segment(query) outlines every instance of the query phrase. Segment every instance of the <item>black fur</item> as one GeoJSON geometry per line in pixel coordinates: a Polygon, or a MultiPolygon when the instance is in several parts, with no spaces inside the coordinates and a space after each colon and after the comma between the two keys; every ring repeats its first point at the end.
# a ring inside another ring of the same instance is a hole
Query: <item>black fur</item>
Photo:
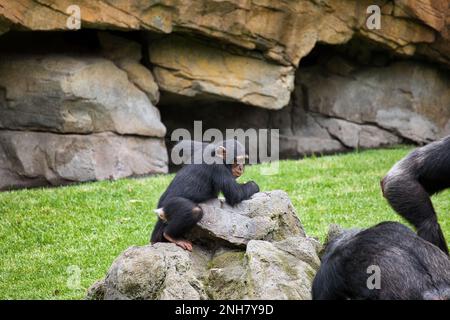
{"type": "MultiPolygon", "coordinates": [[[[227,203],[233,206],[244,200],[248,199],[255,193],[259,192],[259,186],[253,181],[243,184],[237,183],[231,171],[231,165],[222,163],[208,164],[203,163],[201,164],[190,164],[186,165],[177,173],[175,177],[161,197],[158,204],[158,208],[163,208],[168,222],[166,223],[159,219],[155,226],[151,238],[151,243],[166,241],[163,236],[164,231],[173,238],[179,238],[193,227],[202,218],[202,213],[200,208],[196,204],[218,197],[219,193],[222,192],[227,203]]],[[[236,140],[235,143],[239,144],[236,140]]]]}
{"type": "Polygon", "coordinates": [[[450,187],[450,136],[415,150],[395,165],[381,182],[383,193],[393,209],[415,226],[419,236],[437,246],[446,253],[449,254],[447,244],[437,219],[437,216],[430,198],[430,196],[450,187]]]}
{"type": "Polygon", "coordinates": [[[329,242],[322,257],[322,264],[313,282],[312,297],[317,300],[340,299],[380,299],[384,300],[399,299],[450,299],[450,261],[446,255],[435,246],[419,237],[408,228],[397,222],[384,222],[363,231],[350,230],[344,232],[329,242]],[[372,273],[367,273],[367,268],[372,265],[380,267],[381,283],[380,289],[369,289],[366,282],[372,273]]]}

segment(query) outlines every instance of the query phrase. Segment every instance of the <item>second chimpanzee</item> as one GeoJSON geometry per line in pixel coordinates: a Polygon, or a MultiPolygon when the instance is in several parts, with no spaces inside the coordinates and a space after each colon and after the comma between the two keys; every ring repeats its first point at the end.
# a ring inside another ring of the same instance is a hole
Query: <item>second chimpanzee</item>
{"type": "Polygon", "coordinates": [[[312,295],[313,299],[325,300],[346,299],[397,300],[424,300],[445,300],[450,299],[450,260],[440,249],[416,235],[412,230],[397,222],[384,222],[365,230],[346,230],[334,233],[325,248],[320,269],[313,280],[312,295]]]}
{"type": "Polygon", "coordinates": [[[383,194],[395,211],[405,218],[417,228],[417,232],[419,236],[435,245],[448,254],[448,250],[445,238],[438,222],[436,213],[431,202],[430,196],[450,187],[450,136],[442,139],[415,150],[395,165],[381,182],[383,194]]]}
{"type": "Polygon", "coordinates": [[[246,155],[244,147],[236,140],[232,139],[213,144],[204,144],[196,142],[179,142],[185,145],[193,145],[193,153],[201,152],[203,156],[212,156],[207,163],[202,158],[200,163],[191,163],[182,167],[161,197],[156,211],[159,216],[151,237],[151,243],[162,242],[171,242],[191,252],[192,244],[182,238],[186,232],[193,228],[196,223],[202,218],[203,212],[198,204],[213,198],[217,198],[221,191],[227,203],[233,206],[249,198],[260,190],[258,185],[252,181],[240,185],[235,180],[243,174],[246,155]]]}

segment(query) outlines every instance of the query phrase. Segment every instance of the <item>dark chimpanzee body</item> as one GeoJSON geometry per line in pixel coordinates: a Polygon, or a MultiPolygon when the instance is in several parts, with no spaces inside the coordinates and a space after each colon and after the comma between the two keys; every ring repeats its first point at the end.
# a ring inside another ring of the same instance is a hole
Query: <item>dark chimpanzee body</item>
{"type": "Polygon", "coordinates": [[[418,235],[424,239],[434,244],[448,254],[448,248],[431,201],[430,196],[450,187],[450,135],[442,140],[431,143],[415,150],[395,165],[381,182],[383,194],[395,211],[396,211],[416,227],[418,235]]]}
{"type": "Polygon", "coordinates": [[[245,151],[242,145],[235,140],[227,140],[215,145],[202,144],[192,142],[195,152],[199,151],[199,144],[202,152],[209,147],[214,146],[211,150],[215,157],[231,160],[209,164],[204,162],[197,164],[187,164],[179,171],[159,200],[157,212],[159,216],[151,237],[151,243],[170,241],[187,250],[192,250],[192,245],[187,241],[181,239],[185,233],[191,229],[202,217],[203,213],[198,204],[217,197],[221,191],[227,203],[233,206],[259,192],[259,186],[253,181],[243,184],[236,183],[236,178],[243,174],[244,165],[241,159],[245,159],[245,151]]]}
{"type": "Polygon", "coordinates": [[[327,244],[320,268],[313,282],[312,293],[313,299],[323,300],[346,299],[432,299],[450,299],[450,260],[440,249],[419,237],[407,227],[397,222],[384,222],[363,231],[353,230],[347,230],[343,232],[327,244]],[[367,282],[372,273],[367,271],[370,266],[378,266],[380,273],[380,287],[369,289],[367,282]]]}

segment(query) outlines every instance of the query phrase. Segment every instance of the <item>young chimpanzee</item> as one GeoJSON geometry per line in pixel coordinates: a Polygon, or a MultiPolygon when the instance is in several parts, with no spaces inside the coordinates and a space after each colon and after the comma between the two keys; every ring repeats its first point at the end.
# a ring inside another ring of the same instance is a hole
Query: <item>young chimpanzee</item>
{"type": "Polygon", "coordinates": [[[227,203],[233,206],[249,198],[260,190],[258,185],[252,181],[240,185],[235,180],[243,174],[246,155],[244,147],[237,140],[231,139],[215,144],[204,144],[197,142],[179,142],[185,145],[193,144],[193,154],[201,151],[203,156],[200,163],[194,162],[182,167],[161,197],[156,212],[159,217],[151,237],[151,243],[162,242],[172,242],[185,249],[191,251],[193,245],[188,241],[181,238],[188,231],[202,218],[203,211],[197,204],[216,197],[222,192],[227,203]],[[209,161],[204,161],[206,156],[210,156],[209,161]]]}
{"type": "Polygon", "coordinates": [[[313,299],[320,300],[351,299],[392,300],[396,299],[431,300],[450,300],[450,260],[440,249],[419,237],[411,230],[398,222],[384,222],[365,230],[347,230],[339,233],[326,245],[321,266],[313,281],[312,292],[313,299]],[[379,277],[376,281],[374,277],[379,277]]]}
{"type": "Polygon", "coordinates": [[[395,211],[405,218],[417,228],[417,232],[419,236],[435,245],[448,254],[447,244],[439,224],[437,220],[437,216],[431,201],[430,196],[450,187],[450,136],[442,139],[415,150],[395,165],[381,182],[381,186],[383,194],[395,211]]]}

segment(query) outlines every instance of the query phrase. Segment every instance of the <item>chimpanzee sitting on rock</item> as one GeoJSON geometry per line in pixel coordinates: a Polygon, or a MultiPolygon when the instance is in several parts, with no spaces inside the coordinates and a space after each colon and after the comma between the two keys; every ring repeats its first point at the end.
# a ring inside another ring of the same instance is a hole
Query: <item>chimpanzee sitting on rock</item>
{"type": "Polygon", "coordinates": [[[424,299],[439,300],[450,300],[450,259],[437,247],[417,236],[412,230],[397,222],[384,222],[365,230],[347,230],[340,233],[326,245],[321,266],[313,282],[312,293],[313,299],[322,300],[347,299],[373,299],[377,300],[406,299],[420,300],[424,299]],[[379,276],[379,286],[373,286],[370,276],[379,276]],[[378,270],[378,275],[373,274],[378,270]]]}
{"type": "Polygon", "coordinates": [[[260,190],[258,185],[252,181],[240,185],[235,180],[243,174],[246,156],[244,147],[235,138],[214,144],[209,144],[190,141],[183,141],[179,143],[188,146],[193,145],[191,160],[196,160],[195,154],[201,153],[200,163],[191,163],[184,166],[177,174],[167,189],[160,198],[156,212],[159,217],[151,237],[151,243],[162,242],[172,242],[186,250],[192,251],[192,245],[189,241],[182,239],[183,235],[193,228],[202,217],[203,211],[197,204],[217,197],[221,191],[227,203],[233,206],[249,198],[260,190]],[[207,156],[208,161],[204,161],[207,156]]]}

